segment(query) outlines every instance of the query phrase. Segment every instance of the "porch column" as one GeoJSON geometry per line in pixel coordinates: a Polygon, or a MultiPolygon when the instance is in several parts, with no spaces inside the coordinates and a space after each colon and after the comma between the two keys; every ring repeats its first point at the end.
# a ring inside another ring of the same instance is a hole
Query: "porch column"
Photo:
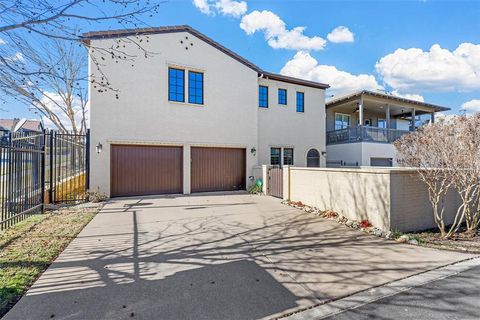
{"type": "Polygon", "coordinates": [[[386,106],[386,115],[385,113],[386,121],[386,128],[390,128],[390,106],[388,103],[386,106]]]}
{"type": "Polygon", "coordinates": [[[363,101],[363,97],[360,97],[359,106],[359,125],[362,126],[363,126],[364,122],[364,110],[363,101]]]}
{"type": "Polygon", "coordinates": [[[435,122],[435,112],[431,112],[431,123],[434,124],[435,122]]]}
{"type": "Polygon", "coordinates": [[[415,131],[415,120],[416,114],[415,110],[416,112],[415,108],[412,108],[411,117],[412,132],[413,131],[415,131]]]}

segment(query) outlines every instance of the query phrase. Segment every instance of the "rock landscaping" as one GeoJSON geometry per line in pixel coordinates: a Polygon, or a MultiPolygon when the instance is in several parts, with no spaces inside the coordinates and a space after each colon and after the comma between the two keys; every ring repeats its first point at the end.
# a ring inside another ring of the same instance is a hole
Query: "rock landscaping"
{"type": "Polygon", "coordinates": [[[461,232],[451,239],[443,239],[438,232],[432,230],[418,233],[406,233],[386,231],[373,226],[368,220],[359,221],[350,219],[336,212],[329,210],[321,210],[315,207],[309,206],[304,204],[300,201],[285,201],[281,203],[297,208],[307,213],[312,213],[318,216],[335,221],[350,228],[360,230],[366,233],[379,237],[396,241],[400,243],[423,246],[438,249],[465,252],[480,254],[480,230],[475,234],[469,234],[461,232]]]}

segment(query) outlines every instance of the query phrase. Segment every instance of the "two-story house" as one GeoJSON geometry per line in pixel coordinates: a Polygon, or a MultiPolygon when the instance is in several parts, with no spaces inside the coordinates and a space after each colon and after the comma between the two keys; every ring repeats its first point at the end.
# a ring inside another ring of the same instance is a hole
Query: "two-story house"
{"type": "Polygon", "coordinates": [[[380,92],[363,90],[333,98],[326,103],[326,122],[327,166],[331,167],[348,166],[397,166],[396,153],[393,142],[405,134],[409,133],[422,124],[435,122],[435,113],[451,110],[444,107],[380,92]]]}
{"type": "Polygon", "coordinates": [[[91,124],[90,189],[99,191],[113,197],[120,196],[234,190],[245,190],[252,179],[255,166],[266,164],[306,166],[325,166],[325,90],[329,85],[284,76],[265,71],[189,26],[176,26],[130,30],[90,32],[83,35],[84,42],[89,49],[91,124]],[[101,87],[101,81],[107,82],[113,90],[101,87]]]}

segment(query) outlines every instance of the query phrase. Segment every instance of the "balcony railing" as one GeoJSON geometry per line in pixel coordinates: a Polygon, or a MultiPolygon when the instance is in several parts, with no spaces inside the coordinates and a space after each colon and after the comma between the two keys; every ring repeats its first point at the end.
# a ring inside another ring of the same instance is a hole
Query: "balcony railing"
{"type": "Polygon", "coordinates": [[[327,141],[325,142],[328,144],[336,144],[345,143],[364,142],[392,143],[404,135],[410,133],[410,131],[404,130],[391,129],[374,127],[362,126],[357,127],[351,127],[343,129],[331,131],[327,132],[326,137],[327,141]]]}

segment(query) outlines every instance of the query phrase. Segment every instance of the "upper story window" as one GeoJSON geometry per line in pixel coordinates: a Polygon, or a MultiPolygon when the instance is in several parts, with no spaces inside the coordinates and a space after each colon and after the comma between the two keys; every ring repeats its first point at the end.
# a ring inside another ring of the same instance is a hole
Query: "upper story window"
{"type": "Polygon", "coordinates": [[[185,71],[181,69],[169,68],[169,92],[168,97],[169,101],[184,102],[185,100],[184,96],[185,90],[185,83],[184,79],[185,75],[185,71]]]}
{"type": "Polygon", "coordinates": [[[350,115],[347,114],[335,113],[335,130],[345,129],[346,128],[350,126],[350,115]]]}
{"type": "Polygon", "coordinates": [[[278,104],[283,105],[287,105],[287,90],[285,89],[278,89],[278,104]]]}
{"type": "Polygon", "coordinates": [[[286,165],[293,165],[294,153],[294,149],[292,148],[284,148],[283,151],[283,164],[286,165]]]}
{"type": "Polygon", "coordinates": [[[297,92],[296,95],[296,111],[299,112],[304,112],[304,93],[302,92],[297,92]]]}
{"type": "Polygon", "coordinates": [[[188,101],[189,103],[198,104],[203,104],[203,84],[204,80],[203,73],[199,72],[189,71],[188,74],[188,101]]]}
{"type": "Polygon", "coordinates": [[[387,128],[387,123],[386,119],[379,118],[378,121],[378,127],[381,128],[387,128]]]}
{"type": "Polygon", "coordinates": [[[271,165],[279,165],[281,164],[280,159],[281,161],[281,148],[271,148],[271,165]]]}
{"type": "Polygon", "coordinates": [[[268,108],[268,87],[266,86],[259,86],[259,107],[266,108],[268,108]]]}

